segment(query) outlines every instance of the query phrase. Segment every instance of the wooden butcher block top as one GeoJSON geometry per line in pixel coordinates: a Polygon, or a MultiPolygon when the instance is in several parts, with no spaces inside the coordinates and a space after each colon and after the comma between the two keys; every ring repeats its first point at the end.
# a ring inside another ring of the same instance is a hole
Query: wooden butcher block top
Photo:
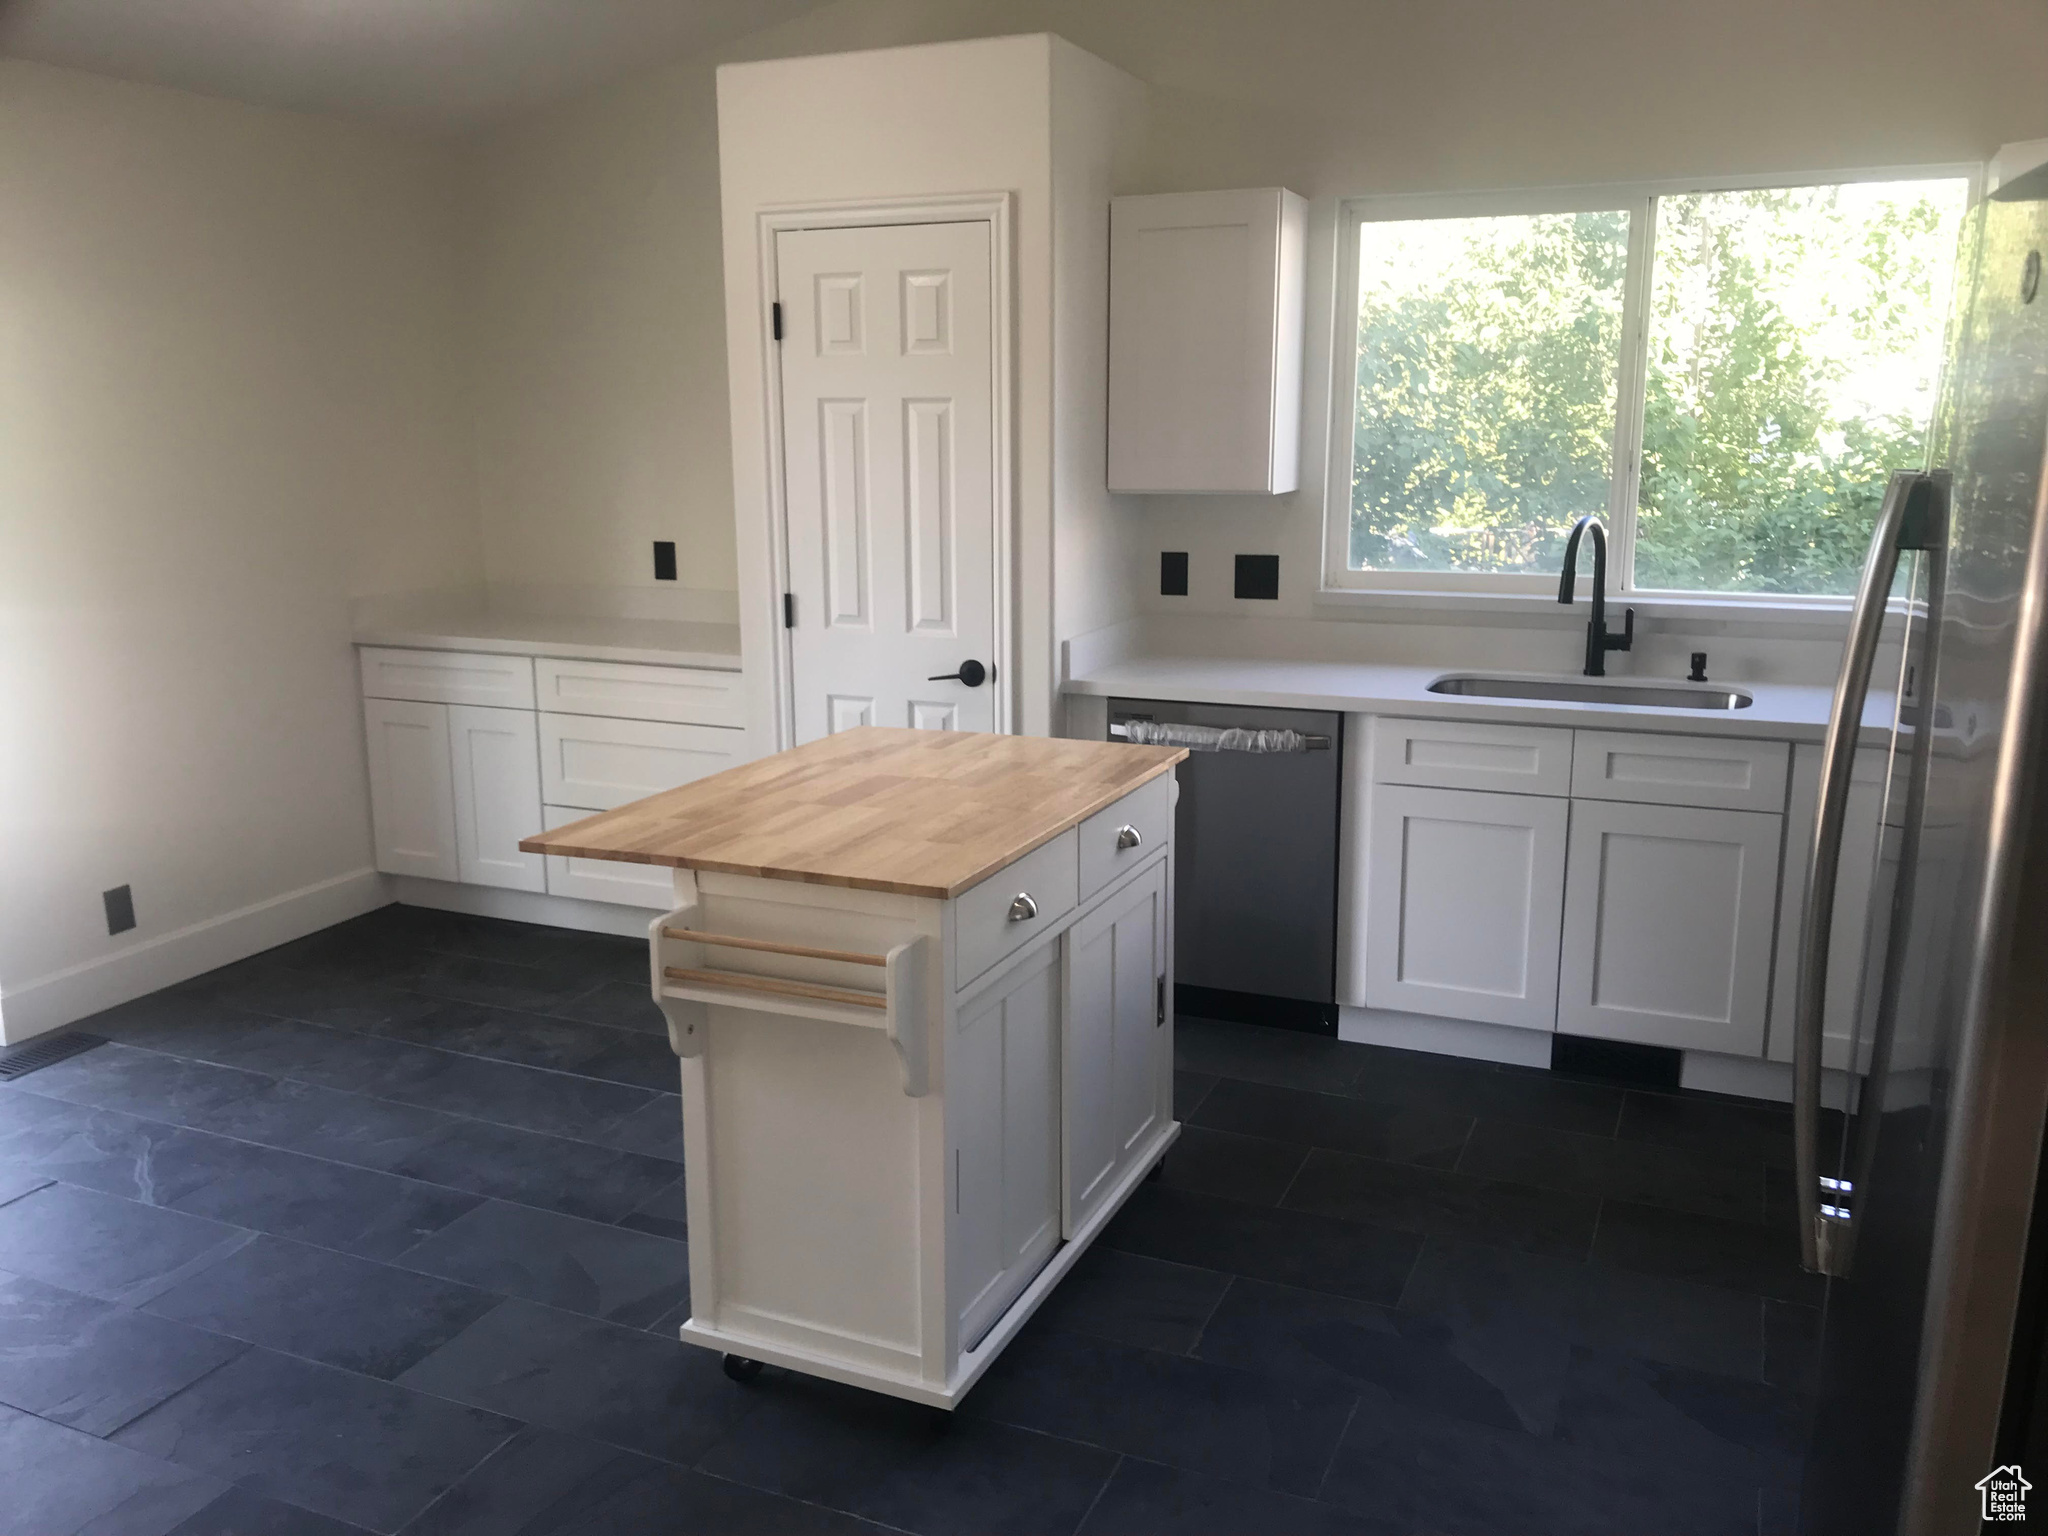
{"type": "Polygon", "coordinates": [[[743,765],[522,841],[526,852],[671,866],[940,898],[952,898],[1185,758],[1185,749],[1004,735],[861,727],[743,765]]]}

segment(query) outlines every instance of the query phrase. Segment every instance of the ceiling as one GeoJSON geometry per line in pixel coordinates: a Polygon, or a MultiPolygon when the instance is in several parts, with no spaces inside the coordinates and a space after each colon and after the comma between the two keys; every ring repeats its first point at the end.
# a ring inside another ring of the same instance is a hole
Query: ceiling
{"type": "Polygon", "coordinates": [[[599,83],[713,46],[814,7],[820,0],[0,0],[0,54],[275,106],[377,120],[420,128],[467,130],[500,122],[599,83]]]}

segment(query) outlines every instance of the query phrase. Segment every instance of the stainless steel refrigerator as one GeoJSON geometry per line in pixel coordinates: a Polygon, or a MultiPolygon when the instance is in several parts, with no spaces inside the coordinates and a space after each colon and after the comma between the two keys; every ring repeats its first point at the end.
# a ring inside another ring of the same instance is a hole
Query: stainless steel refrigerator
{"type": "MultiPolygon", "coordinates": [[[[1966,224],[1947,368],[1928,472],[1893,477],[1862,578],[1825,750],[1821,810],[1809,873],[1795,1057],[1796,1205],[1806,1266],[1828,1274],[1816,1407],[1800,1505],[1800,1528],[1812,1536],[1944,1535],[1979,1530],[1987,1475],[2015,1466],[2039,1485],[2036,1520],[2048,1527],[2048,1373],[2043,1366],[2048,1224],[2041,1167],[2048,1084],[2048,503],[2044,501],[2044,445],[2048,445],[2048,297],[2039,293],[2048,240],[2048,167],[2000,187],[1966,224]],[[1857,760],[1880,754],[1879,901],[1869,915],[1869,966],[1858,979],[1829,968],[1838,922],[1835,874],[1857,760]],[[1847,1072],[1823,1072],[1823,1022],[1830,986],[1860,990],[1847,1072]]],[[[2007,1499],[2027,1491],[2009,1471],[2001,1481],[2007,1499]]]]}

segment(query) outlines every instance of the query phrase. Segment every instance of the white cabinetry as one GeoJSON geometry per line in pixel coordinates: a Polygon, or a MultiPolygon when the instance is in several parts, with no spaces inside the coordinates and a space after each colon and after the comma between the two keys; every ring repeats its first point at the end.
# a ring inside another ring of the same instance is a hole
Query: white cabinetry
{"type": "Polygon", "coordinates": [[[1111,200],[1108,483],[1113,492],[1284,493],[1297,489],[1307,204],[1279,187],[1245,190],[1122,197],[1111,200]]]}
{"type": "Polygon", "coordinates": [[[459,876],[447,706],[416,701],[370,698],[364,702],[376,867],[381,871],[453,881],[459,876]]]}
{"type": "Polygon", "coordinates": [[[1554,1023],[1559,957],[1559,919],[1565,879],[1568,802],[1560,798],[1382,784],[1372,792],[1366,894],[1366,997],[1371,1006],[1547,1030],[1554,1023]]]}
{"type": "Polygon", "coordinates": [[[1755,1056],[1764,1050],[1782,816],[1753,812],[1581,800],[1572,805],[1570,852],[1565,884],[1564,953],[1556,1025],[1562,1032],[1755,1056]]]}
{"type": "Polygon", "coordinates": [[[447,707],[450,754],[452,760],[458,880],[537,892],[545,888],[542,857],[518,850],[519,839],[532,835],[542,814],[534,713],[528,710],[462,705],[447,707]]]}

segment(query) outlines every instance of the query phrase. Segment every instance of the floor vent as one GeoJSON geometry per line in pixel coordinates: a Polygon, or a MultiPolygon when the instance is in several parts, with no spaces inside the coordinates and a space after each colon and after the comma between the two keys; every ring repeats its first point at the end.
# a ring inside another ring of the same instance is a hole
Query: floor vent
{"type": "Polygon", "coordinates": [[[70,1058],[105,1043],[102,1037],[79,1033],[56,1033],[0,1050],[0,1080],[15,1079],[70,1058]]]}

